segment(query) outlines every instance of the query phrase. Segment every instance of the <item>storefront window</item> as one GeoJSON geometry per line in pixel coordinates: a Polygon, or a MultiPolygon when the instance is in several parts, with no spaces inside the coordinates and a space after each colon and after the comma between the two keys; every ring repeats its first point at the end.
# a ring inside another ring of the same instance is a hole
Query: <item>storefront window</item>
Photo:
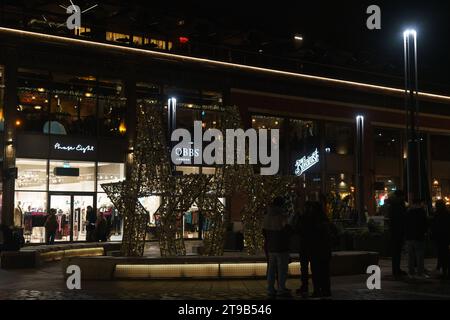
{"type": "Polygon", "coordinates": [[[49,179],[50,191],[66,191],[70,190],[72,192],[95,192],[95,163],[93,162],[60,161],[50,160],[50,166],[49,179]],[[56,175],[55,168],[70,168],[80,170],[73,176],[66,176],[56,175]]]}
{"type": "Polygon", "coordinates": [[[113,183],[125,180],[125,165],[122,163],[98,163],[97,180],[97,190],[100,192],[105,192],[101,186],[103,184],[113,183]]]}
{"type": "Polygon", "coordinates": [[[17,90],[18,98],[18,104],[17,108],[18,116],[16,123],[18,130],[41,133],[45,131],[45,125],[48,125],[49,113],[49,76],[48,72],[39,70],[24,69],[20,68],[18,72],[18,86],[17,90]]]}
{"type": "Polygon", "coordinates": [[[436,201],[440,200],[444,200],[447,205],[450,205],[450,180],[448,179],[443,179],[433,178],[432,181],[432,201],[434,205],[436,201]]]}
{"type": "Polygon", "coordinates": [[[26,243],[45,243],[45,230],[44,226],[47,215],[47,192],[21,192],[15,192],[15,209],[14,211],[15,221],[21,220],[24,231],[24,235],[26,243]]]}
{"type": "Polygon", "coordinates": [[[376,128],[374,131],[374,135],[375,155],[381,157],[387,157],[396,158],[400,157],[401,147],[401,134],[400,130],[389,129],[381,128],[376,128]]]}
{"type": "Polygon", "coordinates": [[[159,225],[159,216],[155,214],[159,207],[161,203],[161,197],[159,196],[149,196],[145,197],[140,197],[139,201],[142,205],[149,213],[149,224],[147,230],[146,240],[156,240],[157,236],[156,232],[159,225]]]}
{"type": "Polygon", "coordinates": [[[398,189],[399,181],[399,177],[376,177],[375,188],[375,193],[376,209],[383,215],[384,213],[382,212],[387,199],[398,189]]]}
{"type": "Polygon", "coordinates": [[[18,169],[18,177],[15,183],[16,184],[15,188],[16,190],[41,191],[47,191],[47,160],[25,159],[16,159],[16,165],[18,169]]]}
{"type": "Polygon", "coordinates": [[[97,193],[97,211],[102,213],[107,220],[110,227],[110,241],[121,241],[123,233],[123,218],[122,213],[117,210],[112,203],[109,198],[105,193],[97,193]]]}
{"type": "Polygon", "coordinates": [[[331,123],[327,123],[325,127],[326,134],[325,135],[325,144],[326,152],[341,155],[353,155],[354,151],[354,143],[355,145],[354,136],[354,127],[350,125],[331,123]]]}

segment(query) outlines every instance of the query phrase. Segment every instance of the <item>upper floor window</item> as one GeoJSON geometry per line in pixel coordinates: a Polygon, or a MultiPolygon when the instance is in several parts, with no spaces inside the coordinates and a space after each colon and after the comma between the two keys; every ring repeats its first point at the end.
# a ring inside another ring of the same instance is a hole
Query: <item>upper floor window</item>
{"type": "Polygon", "coordinates": [[[85,27],[79,27],[81,28],[76,28],[74,29],[74,33],[76,36],[89,37],[91,34],[91,28],[85,27]]]}
{"type": "Polygon", "coordinates": [[[374,137],[375,155],[382,157],[399,157],[401,153],[401,131],[394,129],[378,128],[374,128],[374,137]]]}
{"type": "Polygon", "coordinates": [[[25,131],[42,133],[49,118],[50,96],[50,77],[48,72],[40,70],[19,68],[18,73],[17,100],[18,98],[16,125],[17,129],[25,131]]]}
{"type": "Polygon", "coordinates": [[[116,42],[125,43],[130,43],[130,35],[120,33],[110,32],[106,32],[106,41],[116,42]]]}
{"type": "Polygon", "coordinates": [[[54,73],[52,77],[53,83],[53,88],[50,100],[50,110],[51,112],[49,121],[45,124],[44,133],[61,134],[96,135],[97,88],[97,79],[92,76],[81,76],[59,73],[54,73]]]}
{"type": "Polygon", "coordinates": [[[431,147],[431,156],[432,160],[445,161],[450,161],[450,152],[447,151],[450,150],[450,136],[440,135],[433,135],[430,137],[431,147]]]}
{"type": "Polygon", "coordinates": [[[346,124],[331,123],[327,123],[325,127],[326,134],[325,135],[325,152],[330,153],[341,155],[353,155],[354,151],[355,137],[355,131],[354,126],[346,124]]]}

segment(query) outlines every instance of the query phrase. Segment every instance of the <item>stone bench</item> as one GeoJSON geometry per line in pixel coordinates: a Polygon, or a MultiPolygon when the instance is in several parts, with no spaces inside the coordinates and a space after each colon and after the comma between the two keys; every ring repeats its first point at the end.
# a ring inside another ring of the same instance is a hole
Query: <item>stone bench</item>
{"type": "Polygon", "coordinates": [[[6,269],[33,268],[41,266],[43,263],[62,260],[62,259],[72,257],[82,257],[101,256],[105,255],[110,251],[120,250],[121,243],[106,242],[104,243],[76,243],[62,244],[48,245],[28,246],[23,248],[19,251],[3,251],[0,256],[1,268],[6,269]]]}
{"type": "MultiPolygon", "coordinates": [[[[101,257],[68,257],[63,260],[62,266],[64,275],[68,276],[65,271],[69,265],[76,265],[80,267],[82,280],[145,279],[177,279],[182,278],[187,279],[216,278],[265,278],[267,266],[265,256],[221,256],[217,257],[199,256],[167,257],[121,257],[103,256],[101,257]]],[[[368,265],[378,265],[379,255],[375,252],[348,252],[334,252],[331,261],[331,275],[349,275],[366,273],[368,265]]],[[[298,255],[292,255],[289,267],[289,275],[293,277],[300,276],[300,272],[298,255]]]]}

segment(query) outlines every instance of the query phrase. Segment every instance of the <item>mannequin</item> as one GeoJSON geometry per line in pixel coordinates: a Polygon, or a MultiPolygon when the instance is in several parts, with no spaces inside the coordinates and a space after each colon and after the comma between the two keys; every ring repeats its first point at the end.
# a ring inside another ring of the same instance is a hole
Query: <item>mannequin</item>
{"type": "Polygon", "coordinates": [[[21,202],[19,201],[15,209],[14,210],[14,226],[18,228],[21,228],[23,225],[23,211],[21,207],[21,202]]]}

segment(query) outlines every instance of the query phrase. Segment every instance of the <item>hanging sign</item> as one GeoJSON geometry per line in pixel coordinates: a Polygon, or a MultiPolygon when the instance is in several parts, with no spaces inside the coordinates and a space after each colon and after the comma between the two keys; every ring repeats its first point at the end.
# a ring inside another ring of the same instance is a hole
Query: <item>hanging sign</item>
{"type": "Polygon", "coordinates": [[[308,157],[304,156],[300,159],[296,161],[295,166],[296,167],[295,171],[295,175],[299,176],[306,172],[306,171],[319,162],[319,155],[317,147],[316,150],[310,155],[308,157]]]}

